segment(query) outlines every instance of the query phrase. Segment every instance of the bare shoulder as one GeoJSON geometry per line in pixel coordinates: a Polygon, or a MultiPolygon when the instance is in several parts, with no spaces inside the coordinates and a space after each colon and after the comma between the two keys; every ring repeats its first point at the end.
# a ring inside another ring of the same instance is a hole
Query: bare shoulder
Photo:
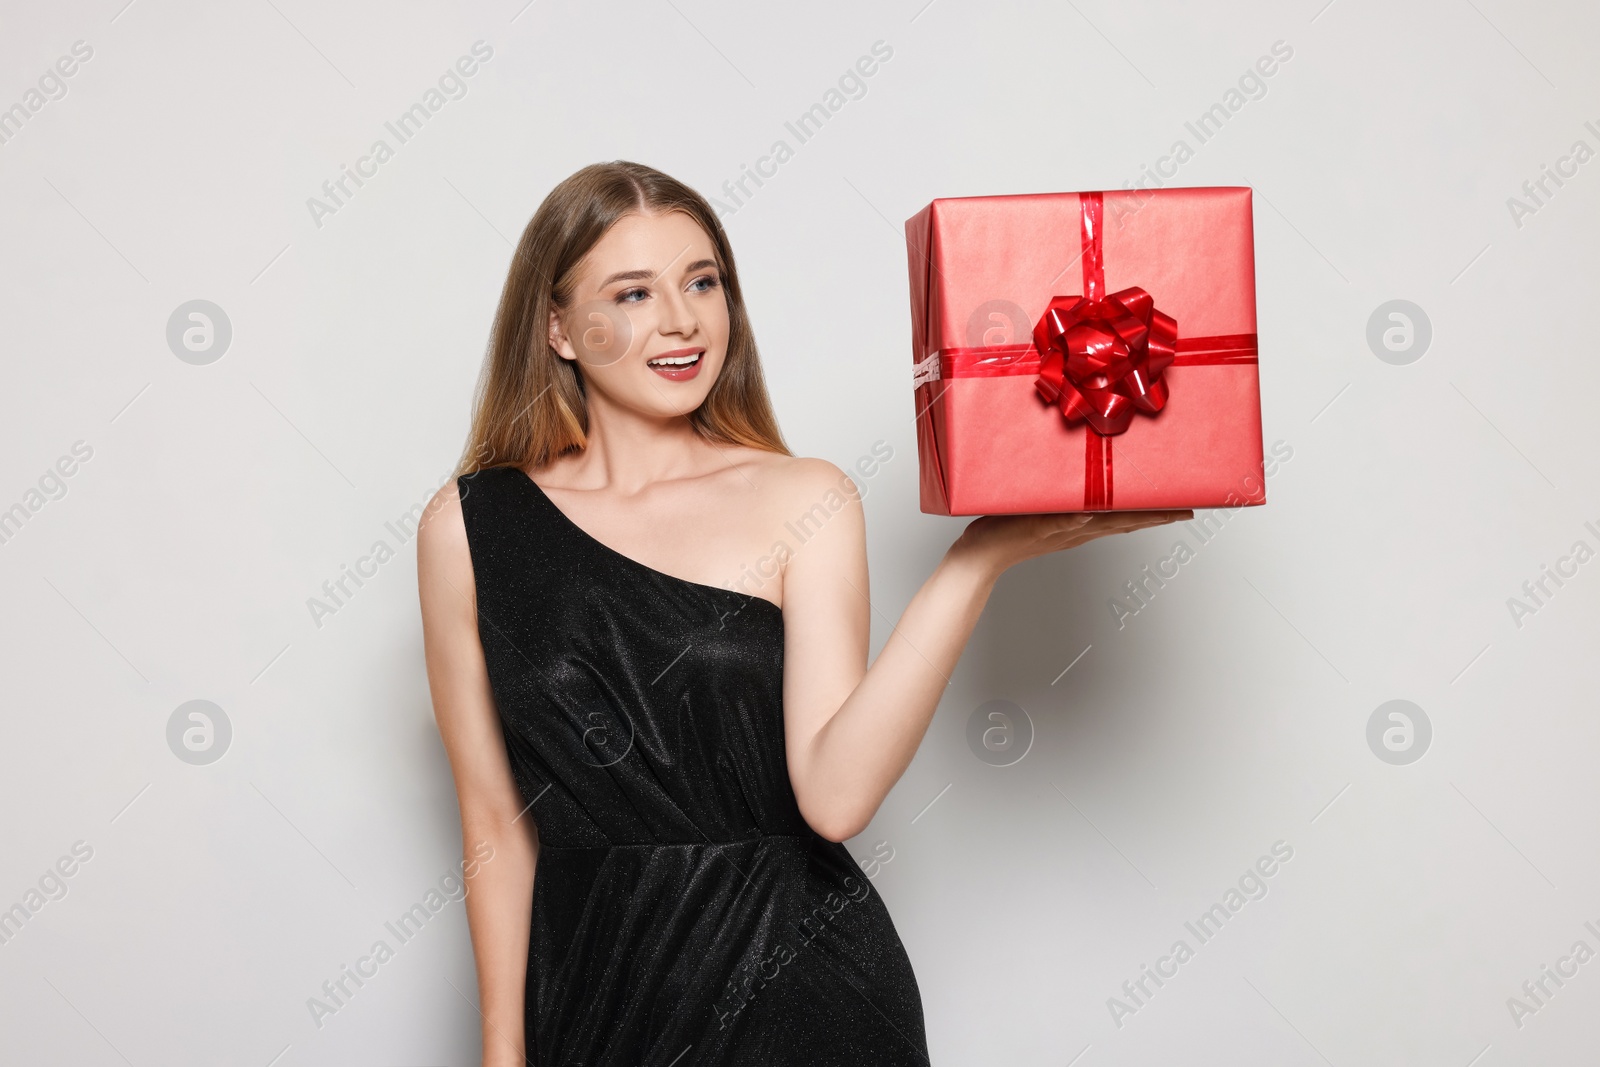
{"type": "Polygon", "coordinates": [[[743,459],[753,473],[752,481],[757,486],[765,508],[781,518],[792,520],[806,515],[834,514],[844,510],[860,512],[860,494],[856,482],[836,464],[827,459],[766,453],[743,459]]]}
{"type": "Polygon", "coordinates": [[[808,601],[805,589],[834,589],[827,577],[852,574],[854,587],[865,588],[866,528],[858,484],[836,464],[823,458],[775,455],[764,461],[758,484],[762,489],[762,522],[771,533],[772,543],[782,562],[784,604],[808,601]]]}
{"type": "Polygon", "coordinates": [[[429,500],[418,523],[417,544],[419,572],[424,575],[434,574],[454,581],[462,577],[471,578],[472,568],[458,482],[452,477],[429,500]]]}

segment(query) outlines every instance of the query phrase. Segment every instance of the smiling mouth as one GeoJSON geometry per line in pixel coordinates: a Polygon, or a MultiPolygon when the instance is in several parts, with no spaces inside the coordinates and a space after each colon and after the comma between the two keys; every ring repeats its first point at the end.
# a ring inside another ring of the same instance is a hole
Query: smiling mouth
{"type": "Polygon", "coordinates": [[[646,362],[652,367],[679,368],[686,368],[697,364],[703,352],[696,352],[656,357],[646,362]]]}
{"type": "Polygon", "coordinates": [[[658,377],[676,382],[687,382],[697,377],[703,361],[704,348],[690,348],[665,353],[647,361],[647,365],[658,377]]]}

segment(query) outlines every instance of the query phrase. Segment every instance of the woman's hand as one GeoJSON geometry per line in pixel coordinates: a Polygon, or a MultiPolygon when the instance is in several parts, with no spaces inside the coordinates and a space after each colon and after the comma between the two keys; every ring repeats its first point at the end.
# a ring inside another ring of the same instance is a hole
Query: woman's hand
{"type": "Polygon", "coordinates": [[[950,555],[968,560],[993,578],[1021,561],[1076,546],[1101,537],[1193,518],[1193,511],[1185,509],[1080,513],[1049,513],[982,516],[971,521],[950,549],[950,555]]]}

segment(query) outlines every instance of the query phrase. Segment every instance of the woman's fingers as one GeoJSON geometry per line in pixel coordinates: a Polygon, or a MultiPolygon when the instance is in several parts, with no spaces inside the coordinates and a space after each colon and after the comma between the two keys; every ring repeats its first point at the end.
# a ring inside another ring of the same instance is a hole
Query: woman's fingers
{"type": "Polygon", "coordinates": [[[1192,517],[1192,512],[1187,510],[1164,510],[1096,513],[1091,516],[1089,521],[1068,531],[1077,542],[1169,524],[1192,517]]]}
{"type": "Polygon", "coordinates": [[[1191,509],[1161,509],[1106,512],[1071,512],[982,517],[970,525],[965,537],[989,541],[997,546],[1009,540],[1012,544],[1007,555],[1020,549],[1023,554],[1014,558],[1013,562],[1045,553],[1063,550],[1098,538],[1167,524],[1193,518],[1191,509]],[[1029,544],[1030,548],[1021,548],[1021,542],[1029,544]]]}
{"type": "Polygon", "coordinates": [[[1096,524],[1111,529],[1140,528],[1150,526],[1167,524],[1185,519],[1192,518],[1192,511],[1184,510],[1165,510],[1161,511],[1139,511],[1098,513],[1096,524]]]}

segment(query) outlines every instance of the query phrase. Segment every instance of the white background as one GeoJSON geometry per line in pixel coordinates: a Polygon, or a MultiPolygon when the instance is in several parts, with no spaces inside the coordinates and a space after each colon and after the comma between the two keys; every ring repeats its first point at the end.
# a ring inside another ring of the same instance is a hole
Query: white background
{"type": "Polygon", "coordinates": [[[0,549],[5,709],[0,731],[0,908],[19,902],[78,840],[94,854],[0,952],[0,1059],[17,1064],[469,1065],[477,1054],[476,993],[462,905],[451,904],[319,1029],[305,1003],[460,859],[454,791],[427,701],[413,556],[383,525],[429,497],[456,457],[512,242],[555,182],[597,159],[641,160],[715,196],[881,39],[893,58],[727,220],[780,420],[794,450],[851,467],[881,438],[895,454],[866,484],[877,646],[964,521],[918,513],[904,221],[936,196],[1120,188],[1280,40],[1294,52],[1173,182],[1255,186],[1264,436],[1294,449],[1269,482],[1267,506],[1242,512],[1119,631],[1106,602],[1179,535],[1156,530],[1022,565],[1002,578],[915,762],[851,853],[893,853],[875,876],[917,969],[935,1064],[1577,1065],[1600,1040],[1600,962],[1589,961],[1519,1026],[1506,1001],[1600,923],[1594,646],[1600,562],[1588,562],[1518,627],[1506,602],[1598,525],[1594,295],[1600,161],[1590,161],[1517,225],[1506,201],[1600,122],[1593,61],[1600,19],[1587,5],[1351,0],[1201,4],[813,3],[784,12],[731,3],[104,2],[6,6],[0,17],[0,108],[13,105],[80,39],[94,54],[0,151],[0,509],[12,506],[80,439],[94,454],[0,549]],[[306,204],[480,39],[494,57],[334,215],[314,223],[306,204]],[[1108,1004],[1254,863],[1280,839],[1295,851],[1254,899],[1119,1027],[1108,1004]],[[223,307],[234,333],[224,357],[201,367],[176,359],[164,336],[173,309],[195,298],[223,307]],[[996,698],[1025,708],[1035,735],[1022,761],[995,768],[968,749],[969,716],[996,698]],[[167,719],[193,698],[222,706],[234,735],[221,761],[192,767],[167,748],[167,719]],[[1422,760],[1394,767],[1367,747],[1368,716],[1397,697],[1425,709],[1434,737],[1422,760]],[[1368,316],[1393,298],[1424,308],[1434,339],[1420,361],[1391,366],[1367,346],[1368,316]],[[382,537],[400,552],[318,628],[305,602],[382,537]]]}

